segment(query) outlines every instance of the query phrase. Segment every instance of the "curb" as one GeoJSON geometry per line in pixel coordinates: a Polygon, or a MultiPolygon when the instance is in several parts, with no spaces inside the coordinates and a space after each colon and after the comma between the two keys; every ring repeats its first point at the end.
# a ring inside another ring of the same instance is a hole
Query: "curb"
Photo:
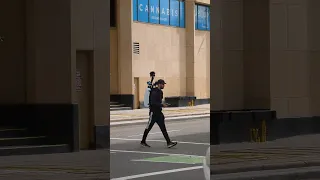
{"type": "Polygon", "coordinates": [[[228,169],[214,170],[212,167],[210,173],[211,175],[215,175],[235,173],[239,173],[253,171],[257,171],[276,170],[283,169],[300,168],[304,168],[308,167],[319,166],[320,168],[320,161],[313,161],[309,162],[298,162],[286,163],[269,165],[253,166],[247,167],[243,167],[232,169],[228,169]]]}
{"type": "MultiPolygon", "coordinates": [[[[164,120],[167,121],[171,121],[169,122],[178,121],[184,121],[197,119],[201,119],[210,117],[210,113],[206,114],[190,115],[184,116],[168,117],[164,120]]],[[[142,124],[146,124],[148,119],[149,118],[144,118],[140,120],[136,120],[122,121],[111,121],[110,124],[111,127],[123,126],[135,124],[134,125],[142,124]]]]}
{"type": "MultiPolygon", "coordinates": [[[[143,117],[133,118],[127,118],[112,120],[110,120],[110,122],[114,122],[129,121],[144,120],[150,118],[147,116],[143,117]]],[[[174,117],[189,116],[207,115],[210,115],[210,112],[206,113],[194,113],[186,114],[174,115],[170,116],[170,115],[166,116],[165,115],[166,119],[174,117]]]]}
{"type": "Polygon", "coordinates": [[[279,170],[272,170],[262,171],[246,172],[230,174],[223,175],[211,176],[210,178],[217,180],[268,180],[272,179],[283,180],[291,180],[296,179],[294,180],[301,179],[310,179],[319,178],[320,176],[320,168],[319,166],[315,166],[313,167],[309,167],[301,169],[302,168],[290,168],[279,170]]]}

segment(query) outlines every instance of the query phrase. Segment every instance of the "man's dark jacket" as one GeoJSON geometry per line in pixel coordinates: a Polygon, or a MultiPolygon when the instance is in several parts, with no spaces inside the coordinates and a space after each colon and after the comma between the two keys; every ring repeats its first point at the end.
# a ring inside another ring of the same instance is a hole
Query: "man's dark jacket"
{"type": "Polygon", "coordinates": [[[163,92],[162,90],[158,88],[154,88],[150,93],[150,108],[151,112],[161,112],[162,110],[163,105],[162,102],[163,96],[163,92]]]}

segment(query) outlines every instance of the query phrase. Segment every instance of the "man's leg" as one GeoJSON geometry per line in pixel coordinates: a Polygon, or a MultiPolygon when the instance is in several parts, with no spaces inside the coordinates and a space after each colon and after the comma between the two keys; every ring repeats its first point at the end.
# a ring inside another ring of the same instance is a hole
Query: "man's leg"
{"type": "Polygon", "coordinates": [[[164,115],[162,114],[163,113],[159,114],[159,117],[157,123],[159,126],[162,132],[165,139],[166,139],[168,148],[170,148],[178,144],[176,143],[178,142],[173,142],[170,140],[166,127],[165,122],[164,118],[165,119],[164,115]]]}
{"type": "Polygon", "coordinates": [[[153,112],[149,112],[149,120],[144,132],[143,137],[141,143],[141,145],[148,147],[151,147],[146,143],[146,139],[148,134],[152,128],[155,122],[155,120],[153,112]]]}

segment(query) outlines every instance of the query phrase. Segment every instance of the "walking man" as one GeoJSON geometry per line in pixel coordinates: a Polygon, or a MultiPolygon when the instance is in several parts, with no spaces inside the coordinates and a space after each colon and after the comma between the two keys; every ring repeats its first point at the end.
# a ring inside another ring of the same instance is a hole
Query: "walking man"
{"type": "Polygon", "coordinates": [[[161,130],[165,139],[166,139],[167,143],[167,147],[170,148],[178,144],[176,143],[178,142],[172,142],[170,139],[166,129],[165,122],[165,118],[162,112],[162,108],[167,106],[167,104],[162,104],[163,95],[163,91],[162,90],[165,86],[165,81],[161,79],[159,79],[156,83],[157,87],[152,89],[150,93],[150,97],[149,102],[150,100],[149,107],[149,120],[145,130],[144,133],[141,143],[142,146],[147,147],[151,147],[146,143],[146,139],[148,134],[152,128],[155,123],[157,123],[161,130]]]}

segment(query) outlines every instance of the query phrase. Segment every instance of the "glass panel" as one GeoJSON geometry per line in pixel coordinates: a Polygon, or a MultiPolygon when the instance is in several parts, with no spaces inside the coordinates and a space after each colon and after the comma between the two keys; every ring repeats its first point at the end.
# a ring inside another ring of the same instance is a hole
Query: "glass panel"
{"type": "Polygon", "coordinates": [[[177,26],[178,28],[179,24],[179,0],[170,0],[170,25],[173,26],[177,26]]]}
{"type": "Polygon", "coordinates": [[[207,30],[210,30],[210,23],[211,25],[210,20],[210,16],[211,14],[210,7],[207,7],[207,30]]]}
{"type": "Polygon", "coordinates": [[[180,3],[180,27],[183,27],[184,29],[185,25],[185,2],[183,1],[181,2],[180,3]]]}
{"type": "Polygon", "coordinates": [[[160,15],[159,4],[159,0],[149,0],[149,21],[150,23],[159,24],[160,22],[159,13],[160,15]]]}
{"type": "Polygon", "coordinates": [[[143,22],[148,22],[148,0],[138,0],[138,21],[143,22]]]}
{"type": "Polygon", "coordinates": [[[198,18],[198,29],[201,30],[207,30],[207,8],[206,6],[198,5],[198,14],[197,12],[198,18]]]}
{"type": "Polygon", "coordinates": [[[138,3],[137,5],[138,1],[139,0],[133,0],[132,4],[133,2],[132,6],[133,10],[132,8],[133,16],[133,21],[137,21],[138,19],[138,9],[137,11],[138,7],[138,3]]]}
{"type": "Polygon", "coordinates": [[[160,24],[167,25],[169,25],[169,0],[160,0],[160,24]]]}

